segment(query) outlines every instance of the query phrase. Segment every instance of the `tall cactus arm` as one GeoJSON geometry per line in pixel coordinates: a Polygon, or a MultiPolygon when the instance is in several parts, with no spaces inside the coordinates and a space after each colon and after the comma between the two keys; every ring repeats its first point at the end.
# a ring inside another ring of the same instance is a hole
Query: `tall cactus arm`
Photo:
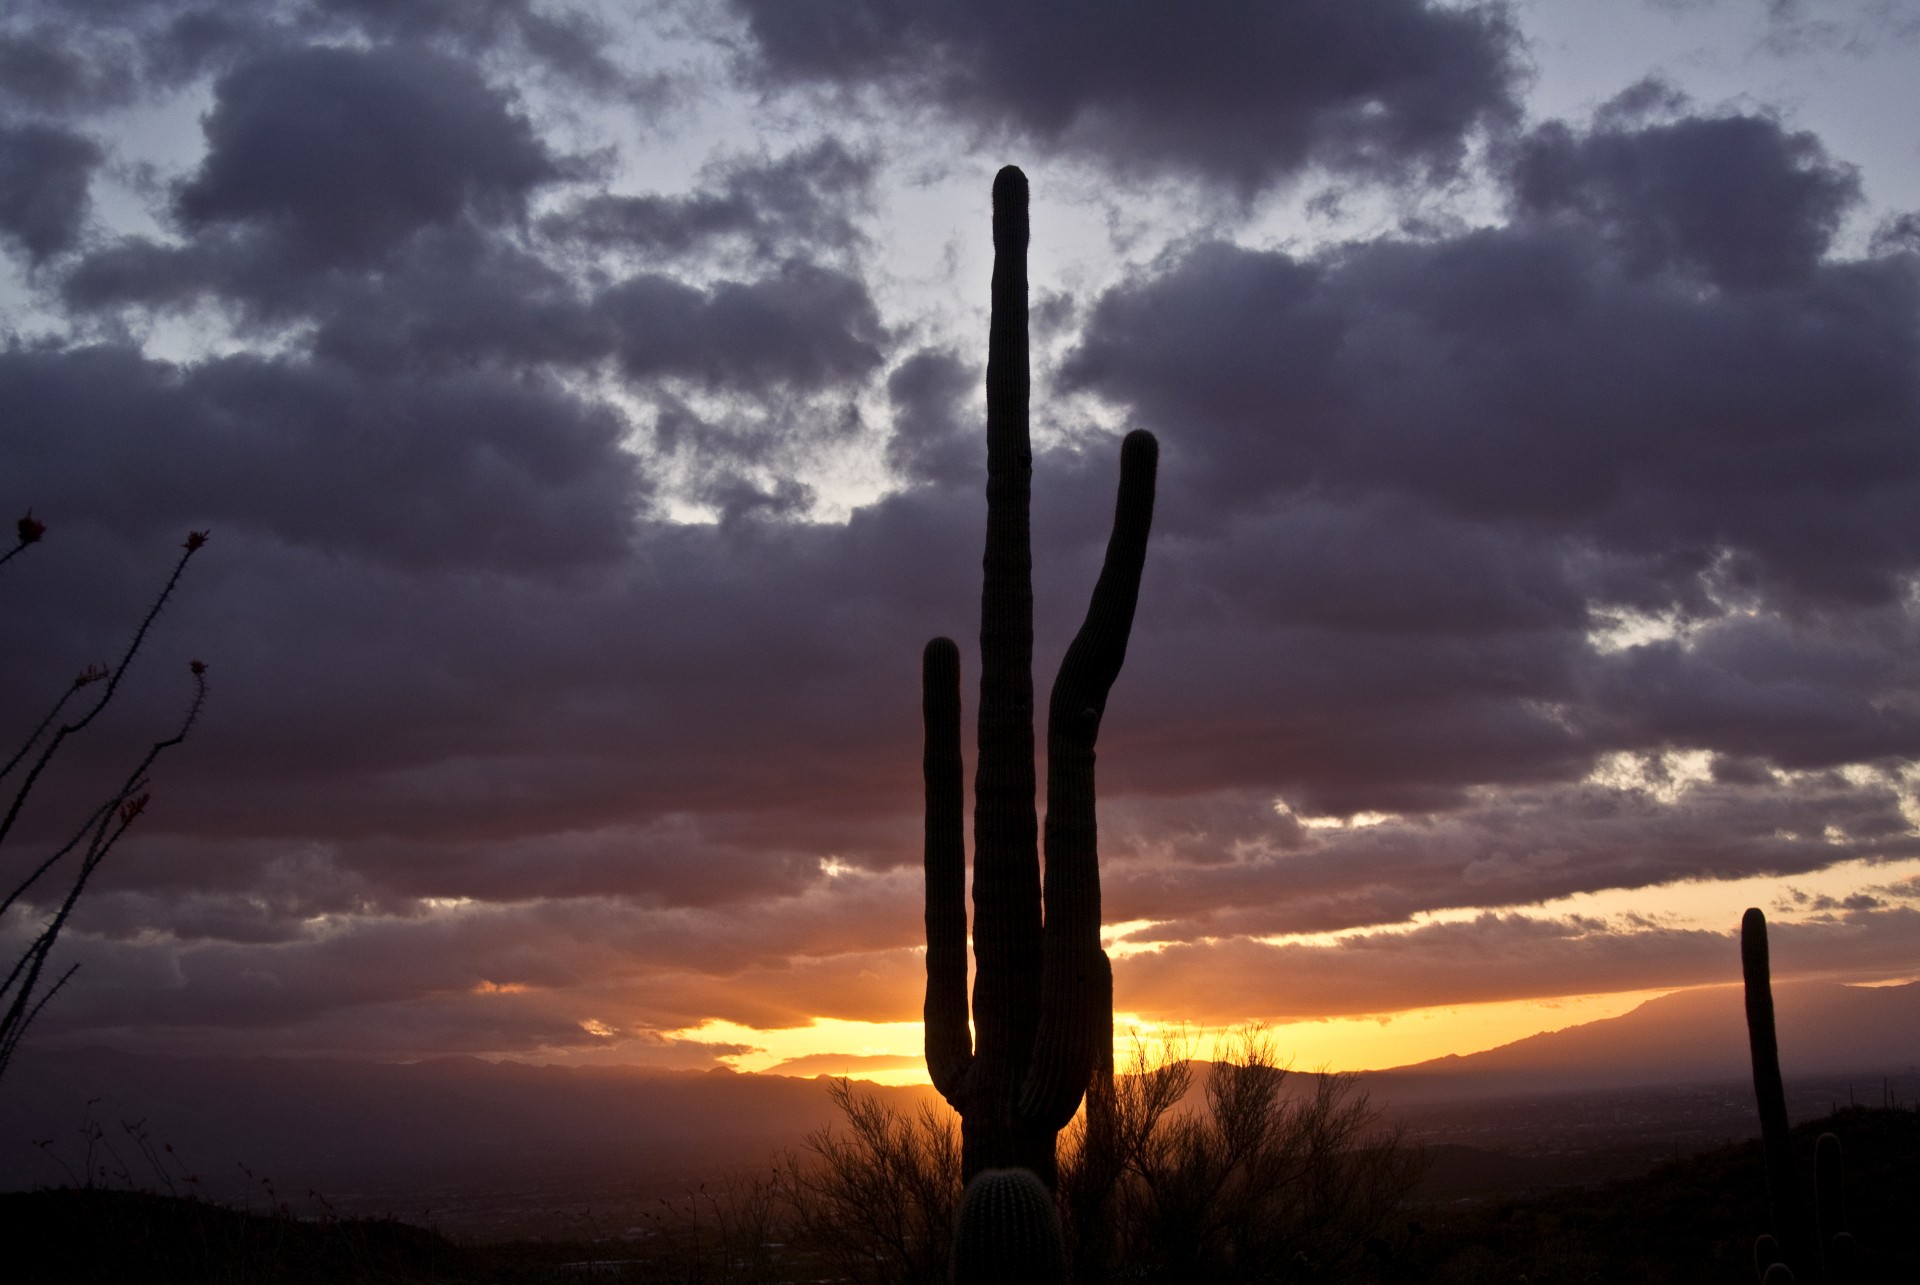
{"type": "Polygon", "coordinates": [[[967,995],[967,922],[965,904],[964,792],[961,740],[960,661],[958,647],[950,638],[935,638],[925,646],[922,669],[924,742],[925,824],[924,853],[926,896],[927,983],[924,1010],[926,1063],[936,1088],[958,1109],[972,1052],[967,995]]]}
{"type": "Polygon", "coordinates": [[[1028,187],[1022,171],[1010,166],[999,171],[993,187],[994,260],[987,373],[988,509],[981,624],[982,663],[975,790],[974,908],[976,1050],[988,1079],[1007,1082],[1009,1098],[1021,1081],[1038,1019],[1042,945],[1033,727],[1031,546],[1029,512],[1031,453],[1028,427],[1027,285],[1028,187]]]}
{"type": "Polygon", "coordinates": [[[1044,954],[1040,1027],[1019,1102],[1022,1117],[1051,1128],[1063,1128],[1077,1107],[1096,1061],[1104,961],[1098,940],[1101,916],[1095,795],[1096,738],[1110,690],[1123,664],[1133,620],[1153,512],[1158,454],[1157,439],[1143,430],[1130,433],[1122,444],[1120,485],[1106,558],[1084,622],[1064,658],[1050,698],[1048,732],[1048,802],[1045,833],[1044,954]]]}

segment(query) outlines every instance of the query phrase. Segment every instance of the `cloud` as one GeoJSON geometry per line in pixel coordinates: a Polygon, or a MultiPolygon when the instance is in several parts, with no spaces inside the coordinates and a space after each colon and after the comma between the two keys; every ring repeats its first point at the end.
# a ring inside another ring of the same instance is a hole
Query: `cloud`
{"type": "Polygon", "coordinates": [[[542,219],[543,231],[600,251],[627,250],[652,258],[680,256],[716,243],[739,241],[751,253],[765,258],[804,246],[809,253],[851,249],[861,241],[853,210],[871,200],[876,164],[873,156],[856,154],[836,139],[828,138],[770,161],[738,156],[706,166],[700,188],[684,196],[598,194],[582,200],[565,212],[542,219]]]}
{"type": "MultiPolygon", "coordinates": [[[[1814,184],[1820,199],[1780,202],[1751,236],[1729,227],[1727,261],[1706,265],[1722,288],[1699,290],[1687,237],[1650,196],[1634,205],[1674,238],[1658,262],[1620,255],[1549,218],[1427,241],[1374,240],[1306,257],[1204,242],[1149,276],[1107,291],[1062,373],[1066,384],[1111,397],[1169,436],[1175,486],[1192,486],[1196,512],[1270,505],[1312,488],[1332,495],[1396,495],[1467,522],[1552,540],[1638,566],[1683,604],[1710,573],[1804,602],[1882,604],[1896,595],[1920,533],[1902,518],[1916,471],[1913,386],[1904,371],[1916,282],[1902,259],[1814,263],[1790,247],[1824,248],[1841,180],[1829,171],[1814,184]],[[1772,255],[1787,277],[1754,277],[1744,265],[1772,255]]],[[[1556,180],[1565,191],[1605,190],[1615,149],[1671,141],[1656,125],[1597,149],[1566,146],[1557,155],[1588,178],[1556,180]]],[[[1773,137],[1776,162],[1797,150],[1773,122],[1750,117],[1736,127],[1742,137],[1773,137]]],[[[1774,177],[1808,176],[1784,161],[1774,177]]]]}
{"type": "Polygon", "coordinates": [[[17,107],[54,112],[84,110],[126,102],[135,89],[130,51],[114,42],[103,45],[89,40],[81,49],[50,21],[0,33],[0,95],[17,107]]]}
{"type": "Polygon", "coordinates": [[[795,261],[766,278],[750,282],[723,282],[705,292],[663,276],[643,275],[626,279],[599,295],[594,307],[616,334],[615,353],[625,375],[637,381],[661,374],[679,374],[715,387],[754,387],[777,383],[809,388],[864,375],[882,363],[879,346],[886,334],[863,282],[839,272],[795,261]]]}
{"type": "Polygon", "coordinates": [[[246,355],[181,369],[116,346],[0,353],[0,389],[25,426],[0,452],[34,477],[36,500],[46,511],[79,514],[122,533],[153,535],[209,525],[413,567],[471,565],[527,569],[608,558],[619,552],[646,488],[618,444],[624,427],[605,407],[584,404],[553,383],[465,372],[438,379],[366,379],[337,366],[246,355]],[[117,462],[110,479],[93,466],[101,458],[117,462]]]}
{"type": "Polygon", "coordinates": [[[1634,128],[1605,124],[1582,134],[1559,122],[1544,124],[1515,143],[1508,178],[1516,211],[1524,220],[1568,219],[1608,237],[1635,272],[1692,271],[1722,289],[1751,289],[1806,280],[1828,250],[1841,219],[1861,198],[1856,172],[1832,162],[1814,134],[1788,131],[1766,117],[1732,115],[1716,117],[1695,116],[1634,128]]]}
{"type": "Polygon", "coordinates": [[[984,444],[966,412],[975,409],[967,399],[981,388],[980,372],[948,350],[922,349],[898,364],[888,376],[887,390],[893,411],[893,426],[886,450],[888,465],[909,481],[949,484],[980,475],[984,467],[984,444]]]}
{"type": "MultiPolygon", "coordinates": [[[[1243,939],[1181,946],[1119,960],[1115,966],[1116,1007],[1150,1018],[1230,1025],[1253,1013],[1275,1022],[1378,1015],[1414,1008],[1724,983],[1738,978],[1738,950],[1733,933],[1651,928],[1623,931],[1592,921],[1485,915],[1470,922],[1427,926],[1410,933],[1364,935],[1330,947],[1264,944],[1243,939]]],[[[1852,911],[1831,922],[1781,926],[1775,957],[1792,954],[1798,975],[1899,975],[1920,963],[1913,936],[1920,917],[1910,908],[1892,911],[1852,911]]]]}
{"type": "Polygon", "coordinates": [[[483,3],[462,3],[457,0],[428,0],[396,6],[376,0],[316,0],[302,18],[343,21],[378,41],[410,42],[434,39],[471,54],[514,48],[537,65],[591,89],[605,90],[619,86],[624,75],[608,54],[610,34],[605,24],[583,8],[537,5],[530,0],[487,0],[483,3]]]}
{"type": "Polygon", "coordinates": [[[533,5],[529,0],[488,0],[481,4],[415,3],[397,7],[363,0],[271,0],[244,7],[198,6],[173,0],[133,0],[111,4],[71,5],[52,0],[20,0],[13,29],[0,34],[0,94],[35,110],[87,113],[120,107],[162,95],[255,58],[311,44],[343,48],[386,45],[426,49],[465,60],[491,58],[519,64],[592,94],[645,99],[656,79],[609,56],[610,34],[605,24],[580,9],[533,5]]]}
{"type": "Polygon", "coordinates": [[[29,124],[15,126],[0,123],[0,234],[36,265],[77,245],[89,207],[89,186],[92,173],[104,158],[99,145],[82,135],[45,125],[29,124]]]}
{"type": "Polygon", "coordinates": [[[199,169],[178,191],[175,212],[188,231],[245,223],[283,239],[299,261],[319,265],[360,264],[380,258],[421,228],[448,225],[464,216],[493,222],[521,217],[529,192],[565,173],[525,119],[469,65],[430,53],[402,48],[354,49],[313,46],[264,54],[221,76],[215,85],[215,105],[204,121],[209,150],[199,169]]]}
{"type": "Polygon", "coordinates": [[[1225,183],[1247,194],[1313,166],[1377,176],[1454,169],[1470,134],[1513,116],[1518,40],[1504,12],[1490,6],[1446,7],[1410,0],[1247,6],[1227,2],[1177,6],[1145,0],[1121,4],[1049,6],[1043,12],[990,0],[920,6],[877,0],[831,6],[734,0],[752,41],[752,77],[767,83],[879,87],[905,101],[934,101],[961,120],[990,130],[1011,129],[1048,148],[1087,154],[1126,172],[1183,174],[1225,183]]]}
{"type": "Polygon", "coordinates": [[[1339,827],[1302,825],[1306,807],[1277,816],[1272,796],[1247,790],[1149,807],[1133,799],[1111,807],[1104,825],[1103,907],[1109,922],[1149,921],[1133,937],[1140,941],[1195,941],[1203,938],[1329,932],[1408,922],[1424,911],[1522,906],[1616,888],[1658,887],[1686,880],[1800,876],[1840,862],[1907,859],[1919,852],[1896,779],[1857,784],[1836,774],[1743,783],[1661,781],[1657,763],[1616,764],[1610,780],[1502,789],[1439,814],[1369,817],[1373,824],[1339,827]]]}

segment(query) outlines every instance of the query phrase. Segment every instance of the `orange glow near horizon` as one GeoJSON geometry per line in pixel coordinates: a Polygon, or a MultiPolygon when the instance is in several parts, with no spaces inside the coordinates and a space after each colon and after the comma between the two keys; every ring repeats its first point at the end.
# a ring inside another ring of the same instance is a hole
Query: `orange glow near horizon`
{"type": "MultiPolygon", "coordinates": [[[[1672,992],[1667,989],[1418,1008],[1387,1014],[1274,1024],[1265,1027],[1281,1060],[1299,1071],[1358,1071],[1386,1069],[1448,1055],[1479,1052],[1537,1034],[1622,1015],[1650,999],[1672,992]]],[[[920,1022],[868,1023],[823,1019],[805,1027],[761,1031],[718,1021],[671,1033],[673,1038],[752,1045],[755,1051],[723,1059],[738,1071],[803,1075],[838,1074],[893,1085],[929,1083],[921,1057],[923,1038],[920,1022]],[[870,1058],[902,1058],[905,1065],[876,1066],[870,1058]],[[803,1068],[781,1070],[783,1062],[808,1057],[803,1068]]],[[[1116,1013],[1116,1065],[1127,1065],[1136,1036],[1152,1060],[1174,1051],[1209,1059],[1233,1037],[1234,1029],[1187,1027],[1146,1021],[1133,1014],[1116,1013]]]]}
{"type": "MultiPolygon", "coordinates": [[[[1451,908],[1419,913],[1403,923],[1366,926],[1331,933],[1286,935],[1258,939],[1273,945],[1336,949],[1355,938],[1416,932],[1433,924],[1469,922],[1484,914],[1555,919],[1578,917],[1603,930],[1628,934],[1656,929],[1718,932],[1728,938],[1729,984],[1738,983],[1734,941],[1741,912],[1749,905],[1764,906],[1775,924],[1823,918],[1847,896],[1869,892],[1880,905],[1920,907],[1920,858],[1884,862],[1852,861],[1791,877],[1763,876],[1732,880],[1684,880],[1660,886],[1581,893],[1533,905],[1451,908]]],[[[1268,1022],[1264,1026],[1281,1061],[1299,1070],[1370,1071],[1396,1068],[1451,1055],[1466,1056],[1547,1032],[1624,1015],[1650,999],[1692,987],[1680,984],[1633,990],[1410,1007],[1380,1013],[1268,1022]]],[[[896,1085],[927,1083],[920,1021],[873,1022],[820,1017],[803,1026],[763,1030],[724,1020],[710,1020],[659,1035],[668,1042],[743,1047],[748,1051],[716,1059],[737,1071],[801,1076],[838,1075],[896,1085]]],[[[1177,1024],[1123,1011],[1116,1013],[1116,1065],[1127,1065],[1136,1036],[1153,1059],[1174,1048],[1191,1057],[1210,1058],[1239,1027],[1177,1024]]],[[[1108,925],[1102,936],[1115,959],[1161,950],[1158,942],[1124,940],[1129,933],[1152,928],[1150,920],[1108,925]]],[[[1825,974],[1775,961],[1779,977],[1820,975],[1855,985],[1896,984],[1913,974],[1910,966],[1885,976],[1825,974]]],[[[615,1038],[586,1059],[572,1054],[562,1060],[649,1062],[647,1053],[615,1038]]],[[[499,994],[523,988],[484,983],[477,990],[499,994]]],[[[597,1020],[580,1024],[592,1033],[616,1034],[597,1020]]]]}

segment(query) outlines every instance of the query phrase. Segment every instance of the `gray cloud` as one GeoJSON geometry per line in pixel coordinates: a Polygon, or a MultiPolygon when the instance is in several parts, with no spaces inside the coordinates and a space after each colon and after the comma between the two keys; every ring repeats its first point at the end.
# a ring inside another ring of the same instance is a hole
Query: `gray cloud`
{"type": "MultiPolygon", "coordinates": [[[[1614,932],[1598,921],[1485,915],[1470,922],[1427,926],[1407,934],[1362,936],[1328,949],[1238,941],[1180,947],[1125,959],[1116,964],[1116,1004],[1146,1016],[1229,1023],[1250,1012],[1278,1021],[1393,1013],[1403,1008],[1724,983],[1738,976],[1738,951],[1730,933],[1654,928],[1614,932]]],[[[1791,956],[1798,974],[1899,975],[1920,960],[1912,942],[1920,915],[1906,910],[1850,912],[1832,921],[1776,928],[1778,953],[1791,956]]]]}
{"type": "Polygon", "coordinates": [[[129,50],[115,41],[103,47],[90,41],[85,51],[53,22],[45,22],[26,28],[0,32],[0,93],[15,106],[50,112],[84,110],[126,102],[136,88],[131,73],[134,63],[129,50]]]}
{"type": "Polygon", "coordinates": [[[614,329],[616,357],[627,377],[638,380],[670,372],[715,386],[784,383],[806,388],[865,375],[880,364],[885,331],[862,282],[839,272],[794,261],[768,277],[752,282],[723,282],[706,292],[659,275],[634,276],[611,287],[594,302],[596,310],[614,329]]]}
{"type": "Polygon", "coordinates": [[[601,250],[631,250],[650,257],[680,256],[714,243],[737,241],[762,258],[804,246],[809,253],[853,248],[861,239],[853,212],[871,198],[876,163],[872,157],[856,154],[831,137],[769,161],[735,157],[707,167],[699,190],[677,197],[600,194],[586,198],[564,213],[542,221],[546,233],[601,250]]]}
{"type": "Polygon", "coordinates": [[[507,379],[471,372],[422,381],[366,379],[333,365],[239,355],[183,370],[121,347],[0,353],[0,391],[23,425],[0,449],[17,475],[31,474],[44,511],[88,514],[91,521],[127,534],[151,535],[210,525],[414,567],[460,565],[524,568],[606,559],[620,552],[645,486],[618,445],[624,426],[607,408],[580,402],[549,381],[507,379]],[[107,457],[116,465],[105,479],[93,463],[107,457]],[[90,452],[72,453],[62,444],[87,440],[90,452]]]}
{"type": "Polygon", "coordinates": [[[1126,171],[1173,172],[1222,181],[1248,193],[1314,164],[1374,176],[1457,166],[1469,134],[1512,116],[1517,38],[1503,10],[1488,6],[1456,8],[1405,0],[1250,7],[1226,2],[1178,5],[1145,0],[1120,4],[1051,6],[1042,11],[991,1],[921,5],[884,0],[830,5],[734,0],[753,41],[754,75],[774,83],[878,84],[907,101],[934,101],[964,120],[993,129],[1011,128],[1046,146],[1084,152],[1126,171]]]}
{"type": "Polygon", "coordinates": [[[918,482],[954,483],[981,475],[984,465],[984,444],[973,422],[977,418],[969,398],[983,385],[980,372],[949,351],[925,348],[902,361],[888,377],[887,390],[894,414],[892,432],[887,445],[887,461],[903,478],[918,482]]]}
{"type": "Polygon", "coordinates": [[[420,228],[447,225],[464,215],[494,220],[518,217],[531,190],[562,175],[562,168],[529,126],[471,67],[440,56],[402,48],[359,50],[315,46],[266,54],[234,69],[216,81],[214,107],[204,122],[210,149],[200,168],[178,191],[176,212],[189,230],[246,222],[285,239],[291,252],[303,261],[328,265],[366,262],[385,254],[420,228]]]}
{"type": "Polygon", "coordinates": [[[1572,219],[1611,239],[1634,272],[1694,271],[1718,287],[1740,290],[1806,280],[1826,253],[1842,217],[1861,197],[1856,174],[1830,161],[1816,136],[1805,132],[1788,133],[1773,120],[1753,116],[1689,117],[1635,128],[1607,124],[1582,134],[1557,121],[1537,128],[1514,145],[1508,177],[1517,214],[1528,220],[1572,219]]]}
{"type": "Polygon", "coordinates": [[[49,126],[36,124],[8,125],[0,121],[0,233],[37,265],[77,244],[89,206],[90,177],[104,157],[100,146],[85,136],[49,126]]]}
{"type": "Polygon", "coordinates": [[[505,57],[591,93],[643,99],[651,87],[648,73],[611,60],[606,26],[581,9],[534,5],[527,0],[485,0],[473,4],[419,3],[397,6],[358,0],[266,0],[245,6],[203,5],[181,0],[118,0],[103,4],[73,4],[50,0],[19,0],[13,29],[0,34],[0,94],[37,110],[86,113],[117,107],[165,93],[259,57],[314,44],[343,48],[356,44],[424,46],[464,58],[505,57]]]}
{"type": "MultiPolygon", "coordinates": [[[[1187,437],[1182,467],[1206,507],[1267,503],[1303,488],[1412,496],[1462,520],[1563,538],[1654,569],[1675,597],[1719,560],[1723,573],[1814,602],[1886,602],[1915,556],[1917,531],[1903,517],[1917,468],[1912,445],[1917,402],[1908,348],[1916,281],[1903,258],[1798,266],[1795,281],[1753,281],[1728,266],[1724,289],[1700,292],[1683,262],[1664,272],[1606,252],[1588,236],[1527,221],[1431,242],[1374,241],[1306,259],[1215,244],[1200,245],[1155,276],[1118,287],[1101,299],[1065,379],[1129,404],[1146,422],[1187,437]]],[[[1823,197],[1797,206],[1798,233],[1765,227],[1729,263],[1826,242],[1833,205],[1823,197]]],[[[1786,141],[1765,154],[1784,183],[1806,176],[1786,141]]],[[[1610,172],[1609,150],[1570,149],[1560,159],[1610,172]]],[[[1781,135],[1775,124],[1749,117],[1738,132],[1781,135]]],[[[1832,196],[1846,185],[1828,172],[1822,191],[1832,196]]]]}

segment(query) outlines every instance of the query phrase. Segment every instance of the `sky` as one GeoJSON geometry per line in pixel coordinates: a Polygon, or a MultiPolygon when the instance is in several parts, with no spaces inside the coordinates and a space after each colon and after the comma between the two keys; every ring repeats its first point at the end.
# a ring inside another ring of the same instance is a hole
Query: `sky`
{"type": "MultiPolygon", "coordinates": [[[[918,1077],[922,987],[918,663],[928,637],[959,638],[971,711],[984,507],[983,382],[992,173],[1017,162],[1032,186],[1037,683],[1048,684],[1098,571],[1124,431],[1160,436],[1160,495],[1132,645],[1102,725],[1099,789],[1105,919],[1121,1027],[1204,1033],[1264,1021],[1298,1066],[1389,1067],[1624,1011],[1653,993],[1735,980],[1740,910],[1769,910],[1776,974],[1882,983],[1920,976],[1920,9],[1909,0],[1449,3],[1403,0],[1012,5],[1002,0],[671,0],[653,5],[342,1],[20,0],[0,20],[0,516],[33,511],[47,537],[0,571],[0,730],[21,738],[80,667],[117,656],[192,529],[211,532],[105,716],[38,786],[0,861],[17,878],[181,712],[203,659],[208,705],[61,941],[79,973],[37,1023],[39,1042],[162,1052],[528,1059],[918,1077]]],[[[56,904],[43,888],[0,924],[17,949],[56,904]]]]}

